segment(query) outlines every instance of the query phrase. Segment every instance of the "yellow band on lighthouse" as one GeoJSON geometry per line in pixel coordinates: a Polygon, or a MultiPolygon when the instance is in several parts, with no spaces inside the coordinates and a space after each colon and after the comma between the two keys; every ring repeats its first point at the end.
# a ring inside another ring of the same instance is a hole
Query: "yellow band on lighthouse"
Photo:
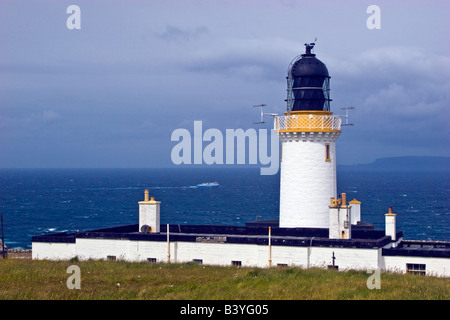
{"type": "Polygon", "coordinates": [[[279,132],[336,132],[341,133],[341,116],[333,116],[330,112],[326,112],[322,111],[322,112],[309,113],[299,112],[289,115],[275,117],[275,129],[279,132]]]}

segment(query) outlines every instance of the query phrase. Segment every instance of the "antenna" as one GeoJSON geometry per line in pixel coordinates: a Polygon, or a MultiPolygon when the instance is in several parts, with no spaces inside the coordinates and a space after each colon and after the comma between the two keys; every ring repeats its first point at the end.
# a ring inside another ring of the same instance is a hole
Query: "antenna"
{"type": "Polygon", "coordinates": [[[267,123],[264,120],[264,115],[278,116],[274,113],[264,113],[262,108],[266,106],[266,104],[262,104],[258,105],[255,105],[252,107],[259,107],[260,109],[260,120],[259,122],[255,122],[252,124],[260,124],[267,123]]]}
{"type": "Polygon", "coordinates": [[[261,105],[256,105],[252,107],[257,107],[261,108],[260,111],[260,121],[258,122],[254,122],[254,124],[260,124],[265,123],[264,119],[263,118],[264,114],[263,111],[263,107],[267,105],[265,104],[259,104],[261,105]]]}
{"type": "Polygon", "coordinates": [[[355,125],[353,123],[349,123],[349,110],[352,110],[356,108],[352,106],[349,107],[344,107],[340,109],[347,111],[346,112],[346,114],[341,116],[341,117],[346,119],[345,124],[341,124],[341,126],[351,126],[355,125]]]}

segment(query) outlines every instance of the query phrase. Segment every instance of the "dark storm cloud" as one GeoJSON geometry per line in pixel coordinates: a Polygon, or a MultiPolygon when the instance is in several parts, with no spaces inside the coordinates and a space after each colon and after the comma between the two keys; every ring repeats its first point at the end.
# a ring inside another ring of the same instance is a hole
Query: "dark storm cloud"
{"type": "Polygon", "coordinates": [[[359,56],[352,57],[351,61],[344,62],[348,67],[337,64],[334,69],[336,68],[335,85],[340,88],[364,109],[367,114],[373,114],[386,115],[385,121],[392,119],[398,124],[402,124],[402,120],[422,122],[432,119],[438,123],[443,121],[442,117],[435,117],[439,114],[444,114],[447,107],[450,102],[449,90],[450,84],[450,58],[442,55],[433,55],[428,52],[409,48],[389,47],[375,50],[369,54],[364,53],[359,56]]]}
{"type": "MultiPolygon", "coordinates": [[[[424,155],[449,155],[446,146],[450,140],[450,135],[448,123],[448,107],[450,103],[450,57],[434,54],[422,49],[407,47],[386,47],[364,52],[350,59],[333,65],[336,72],[335,81],[335,104],[340,103],[342,107],[346,101],[357,108],[351,112],[352,120],[356,125],[346,132],[347,145],[342,149],[350,149],[352,145],[360,145],[362,150],[372,149],[371,154],[375,150],[380,153],[388,152],[393,155],[399,156],[417,153],[424,155]]],[[[343,157],[348,157],[344,152],[343,157]]]]}
{"type": "Polygon", "coordinates": [[[194,120],[203,120],[206,128],[250,128],[259,117],[252,105],[266,103],[268,112],[282,113],[285,109],[287,67],[290,61],[304,50],[303,43],[319,38],[315,50],[317,57],[327,64],[331,76],[332,111],[341,115],[341,107],[355,105],[350,117],[355,127],[345,128],[339,140],[339,161],[345,163],[368,162],[380,157],[398,155],[448,155],[449,55],[445,43],[446,3],[437,1],[435,6],[426,6],[418,2],[409,5],[393,1],[379,1],[383,17],[381,30],[367,30],[367,6],[352,0],[345,5],[322,1],[309,3],[287,0],[280,3],[274,1],[214,2],[194,1],[77,1],[82,13],[81,30],[71,31],[66,28],[66,7],[74,3],[67,1],[0,2],[0,38],[2,45],[0,62],[0,166],[135,166],[170,165],[171,133],[176,128],[191,128],[194,120]]]}

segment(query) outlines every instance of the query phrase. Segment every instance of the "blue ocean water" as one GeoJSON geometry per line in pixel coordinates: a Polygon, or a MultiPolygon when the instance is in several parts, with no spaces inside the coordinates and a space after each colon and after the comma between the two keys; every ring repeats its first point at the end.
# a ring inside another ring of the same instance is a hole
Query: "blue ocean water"
{"type": "MultiPolygon", "coordinates": [[[[246,221],[263,220],[277,220],[279,203],[279,175],[261,176],[258,168],[215,168],[134,169],[0,169],[0,210],[3,214],[5,242],[9,248],[31,248],[31,236],[66,231],[87,230],[112,226],[138,223],[138,201],[143,201],[144,189],[148,188],[155,199],[161,201],[161,224],[199,224],[244,225],[246,221]],[[219,181],[220,188],[196,188],[197,183],[219,181]]],[[[431,173],[353,172],[345,170],[338,173],[338,193],[346,192],[348,201],[354,198],[362,202],[361,208],[362,220],[374,224],[376,229],[384,230],[384,215],[391,205],[397,215],[397,228],[403,231],[405,239],[437,240],[450,241],[450,215],[449,211],[450,173],[431,173]]]]}

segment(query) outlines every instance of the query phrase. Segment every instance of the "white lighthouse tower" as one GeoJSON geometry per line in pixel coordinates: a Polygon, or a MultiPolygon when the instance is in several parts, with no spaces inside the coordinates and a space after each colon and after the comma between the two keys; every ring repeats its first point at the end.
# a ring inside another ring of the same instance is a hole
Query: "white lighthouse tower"
{"type": "Polygon", "coordinates": [[[275,127],[282,144],[281,154],[280,189],[280,227],[329,228],[329,212],[330,198],[337,198],[336,173],[336,149],[335,144],[341,132],[341,117],[333,115],[330,109],[329,73],[324,63],[317,59],[311,51],[315,44],[305,44],[306,52],[293,60],[289,67],[287,80],[288,84],[287,109],[284,116],[275,116],[275,127]]]}

